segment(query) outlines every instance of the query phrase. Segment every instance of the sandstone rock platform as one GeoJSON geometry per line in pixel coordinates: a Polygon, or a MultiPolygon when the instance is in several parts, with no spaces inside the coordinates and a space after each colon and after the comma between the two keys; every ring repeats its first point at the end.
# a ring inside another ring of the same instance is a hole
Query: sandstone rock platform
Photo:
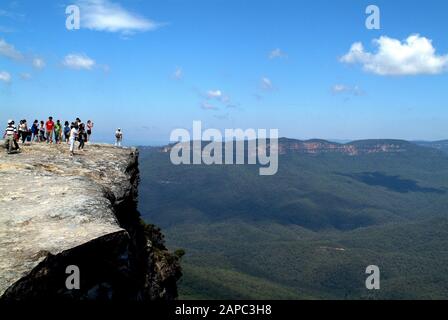
{"type": "MultiPolygon", "coordinates": [[[[67,144],[51,145],[44,143],[34,143],[23,147],[21,153],[8,155],[4,150],[0,151],[0,298],[6,290],[25,278],[36,277],[30,275],[35,268],[45,269],[42,265],[49,256],[58,256],[88,243],[109,236],[116,241],[119,234],[120,243],[129,238],[116,255],[125,260],[122,266],[114,266],[118,269],[131,268],[125,272],[129,274],[142,267],[151,256],[137,258],[139,266],[129,267],[133,261],[126,261],[128,255],[149,252],[148,248],[136,248],[144,242],[141,235],[132,240],[137,231],[125,229],[117,216],[117,206],[124,201],[132,202],[136,196],[136,185],[138,181],[138,168],[134,168],[139,153],[133,148],[117,148],[109,145],[93,144],[86,145],[85,151],[78,152],[71,158],[67,144]],[[134,247],[133,252],[129,253],[129,246],[133,243],[134,247]],[[134,166],[133,172],[129,169],[134,166]]],[[[27,279],[27,284],[22,284],[19,291],[48,290],[44,280],[39,289],[22,289],[34,280],[27,279]]],[[[48,267],[39,277],[46,277],[52,267],[48,267]]],[[[138,277],[157,278],[153,275],[140,275],[138,277]]],[[[89,292],[82,294],[91,296],[93,288],[89,288],[89,292]]],[[[131,215],[128,219],[134,219],[136,215],[131,215]]],[[[84,260],[95,259],[87,256],[84,260]]],[[[130,224],[138,225],[137,220],[130,224]]],[[[165,293],[159,292],[160,298],[165,293]]],[[[115,243],[114,247],[121,247],[115,243]]]]}

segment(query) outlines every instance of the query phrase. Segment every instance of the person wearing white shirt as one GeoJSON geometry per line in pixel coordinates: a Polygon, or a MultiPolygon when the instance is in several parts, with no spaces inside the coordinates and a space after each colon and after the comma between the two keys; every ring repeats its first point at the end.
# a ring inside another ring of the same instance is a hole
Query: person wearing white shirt
{"type": "Polygon", "coordinates": [[[74,154],[75,142],[78,136],[78,124],[76,123],[72,123],[70,134],[69,142],[70,146],[70,155],[73,156],[74,154]]]}
{"type": "Polygon", "coordinates": [[[119,147],[123,146],[122,145],[123,134],[120,128],[119,127],[115,133],[116,143],[115,141],[115,146],[119,147]]]}

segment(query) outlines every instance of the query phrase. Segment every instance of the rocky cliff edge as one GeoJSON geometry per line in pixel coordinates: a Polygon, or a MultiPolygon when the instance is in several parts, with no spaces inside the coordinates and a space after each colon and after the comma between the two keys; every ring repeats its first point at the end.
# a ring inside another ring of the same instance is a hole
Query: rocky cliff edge
{"type": "Polygon", "coordinates": [[[116,148],[106,145],[88,145],[84,151],[70,158],[67,145],[34,144],[24,147],[22,153],[10,155],[0,151],[0,301],[48,299],[89,300],[168,300],[177,298],[177,281],[181,275],[179,257],[169,253],[165,247],[162,233],[154,226],[143,223],[137,210],[137,190],[139,178],[137,149],[116,148]],[[75,266],[79,269],[80,289],[68,289],[65,283],[70,275],[67,266],[75,266]]]}

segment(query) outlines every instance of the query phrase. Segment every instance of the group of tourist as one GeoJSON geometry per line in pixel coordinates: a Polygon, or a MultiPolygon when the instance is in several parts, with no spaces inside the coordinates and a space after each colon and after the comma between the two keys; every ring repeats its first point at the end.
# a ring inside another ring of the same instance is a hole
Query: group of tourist
{"type": "MultiPolygon", "coordinates": [[[[35,120],[30,128],[26,120],[21,120],[17,128],[14,120],[9,120],[4,134],[5,144],[8,153],[20,150],[19,141],[25,144],[25,142],[55,144],[67,143],[70,147],[70,154],[74,156],[75,146],[75,142],[79,142],[78,146],[78,150],[83,150],[86,142],[90,142],[94,123],[89,119],[85,125],[78,117],[74,122],[65,121],[63,125],[59,119],[54,122],[53,117],[49,117],[47,122],[35,120]]],[[[122,147],[123,133],[120,127],[115,131],[115,146],[122,147]]]]}
{"type": "Polygon", "coordinates": [[[52,116],[46,122],[35,120],[31,126],[29,127],[26,120],[20,120],[18,127],[16,127],[14,120],[9,120],[4,135],[5,143],[8,153],[10,153],[16,150],[20,150],[19,141],[22,141],[22,145],[26,142],[56,144],[66,143],[70,145],[70,152],[73,156],[75,147],[75,141],[79,141],[78,149],[83,150],[85,143],[90,141],[94,124],[90,119],[85,125],[78,117],[74,122],[65,121],[63,125],[59,119],[55,123],[52,116]]]}

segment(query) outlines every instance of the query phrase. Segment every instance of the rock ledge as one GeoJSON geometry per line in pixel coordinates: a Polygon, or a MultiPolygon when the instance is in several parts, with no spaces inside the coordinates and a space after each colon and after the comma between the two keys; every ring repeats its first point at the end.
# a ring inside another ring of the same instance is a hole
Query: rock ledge
{"type": "Polygon", "coordinates": [[[67,145],[34,144],[24,147],[22,153],[11,155],[0,152],[0,300],[62,299],[89,300],[146,300],[173,299],[177,297],[176,283],[181,274],[178,258],[168,253],[164,245],[163,236],[158,228],[143,223],[137,210],[137,190],[139,177],[138,164],[138,153],[136,149],[117,148],[107,145],[88,145],[84,151],[70,158],[67,145]],[[68,276],[65,272],[68,265],[76,265],[80,268],[81,290],[68,290],[65,286],[65,281],[68,276]]]}

